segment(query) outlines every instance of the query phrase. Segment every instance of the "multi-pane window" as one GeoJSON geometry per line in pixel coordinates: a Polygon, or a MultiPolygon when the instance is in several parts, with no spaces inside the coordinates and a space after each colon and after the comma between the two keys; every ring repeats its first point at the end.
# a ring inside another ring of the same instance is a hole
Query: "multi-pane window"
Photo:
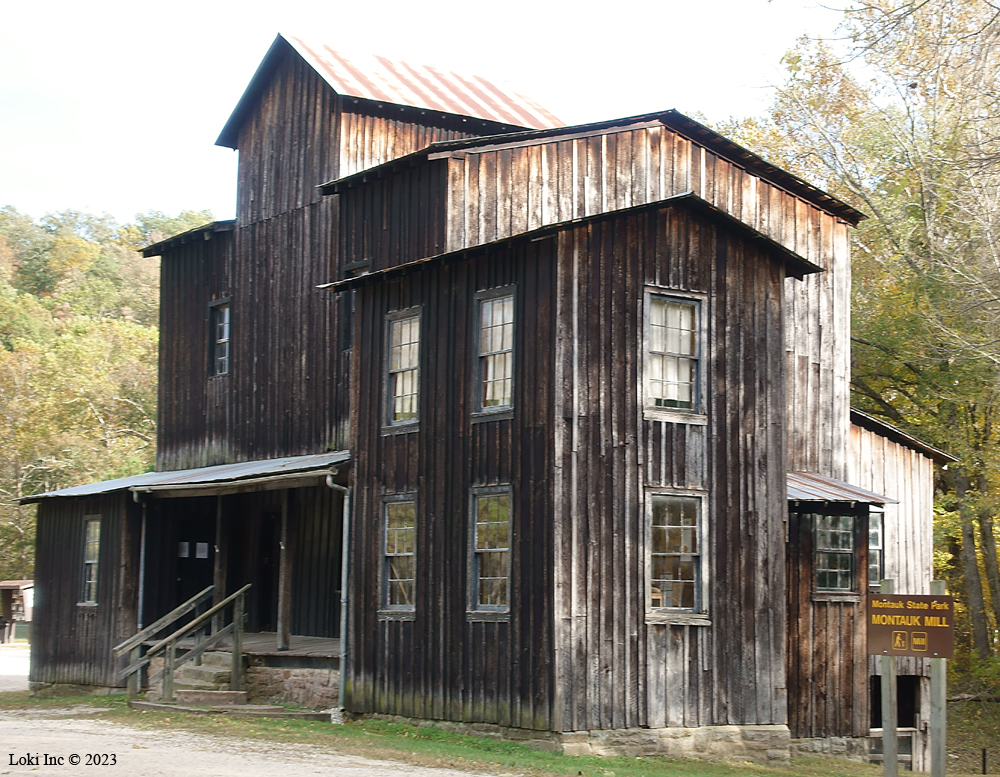
{"type": "Polygon", "coordinates": [[[414,605],[415,571],[416,503],[412,499],[404,501],[392,501],[384,503],[384,528],[383,605],[388,609],[412,609],[414,605]]]}
{"type": "Polygon", "coordinates": [[[514,302],[512,294],[481,300],[480,307],[479,377],[479,405],[482,410],[510,407],[512,402],[513,346],[513,320],[514,302]]]}
{"type": "Polygon", "coordinates": [[[853,573],[854,569],[854,517],[849,515],[815,515],[815,547],[816,585],[818,590],[849,591],[854,589],[853,573]]]}
{"type": "Polygon", "coordinates": [[[473,527],[472,604],[474,609],[491,610],[505,610],[509,603],[509,561],[511,506],[510,491],[503,492],[475,494],[473,498],[473,527]]]}
{"type": "Polygon", "coordinates": [[[389,363],[388,388],[389,400],[388,417],[390,423],[403,423],[417,420],[418,414],[419,353],[420,318],[418,314],[390,320],[389,343],[389,363]]]}
{"type": "Polygon", "coordinates": [[[85,520],[84,545],[84,567],[82,601],[86,603],[97,603],[98,568],[100,541],[100,518],[93,518],[85,520]]]}
{"type": "Polygon", "coordinates": [[[869,569],[868,580],[871,587],[879,587],[883,574],[883,513],[870,513],[869,518],[869,569]]]}
{"type": "Polygon", "coordinates": [[[700,499],[696,497],[654,494],[650,498],[650,571],[649,604],[650,608],[673,608],[693,610],[700,610],[701,586],[700,499]]]}
{"type": "Polygon", "coordinates": [[[213,307],[211,311],[212,325],[212,375],[224,375],[229,373],[230,367],[230,319],[231,311],[229,303],[213,307]]]}
{"type": "Polygon", "coordinates": [[[698,337],[698,302],[659,296],[650,296],[648,319],[647,390],[647,403],[654,408],[691,410],[697,408],[699,348],[698,337]]]}

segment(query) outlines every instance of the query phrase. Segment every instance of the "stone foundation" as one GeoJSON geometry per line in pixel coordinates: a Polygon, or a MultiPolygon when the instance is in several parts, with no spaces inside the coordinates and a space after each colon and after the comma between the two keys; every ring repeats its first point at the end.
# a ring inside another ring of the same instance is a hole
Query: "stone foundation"
{"type": "Polygon", "coordinates": [[[36,698],[54,698],[91,695],[104,696],[125,693],[125,688],[91,685],[60,683],[30,682],[29,687],[30,696],[36,698]]]}
{"type": "Polygon", "coordinates": [[[774,765],[787,765],[790,759],[790,734],[786,725],[712,726],[689,728],[644,728],[564,732],[539,731],[504,727],[496,725],[424,720],[376,714],[355,717],[379,719],[425,727],[434,726],[455,733],[519,742],[529,747],[572,755],[625,756],[631,757],[650,756],[726,761],[746,761],[774,765]]]}
{"type": "Polygon", "coordinates": [[[319,710],[339,707],[339,688],[340,672],[335,669],[254,667],[245,670],[244,679],[244,687],[251,703],[283,703],[300,705],[305,708],[319,710]]]}
{"type": "Polygon", "coordinates": [[[868,762],[867,737],[819,737],[817,738],[805,738],[791,740],[791,754],[797,756],[825,757],[862,762],[868,762]]]}

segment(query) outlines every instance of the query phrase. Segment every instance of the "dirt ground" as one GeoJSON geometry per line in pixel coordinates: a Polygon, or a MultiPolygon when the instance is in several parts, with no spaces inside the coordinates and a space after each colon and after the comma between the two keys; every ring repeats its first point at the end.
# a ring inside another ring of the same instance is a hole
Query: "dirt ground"
{"type": "Polygon", "coordinates": [[[127,775],[131,777],[272,777],[303,777],[321,774],[349,777],[469,777],[467,772],[368,759],[356,756],[332,754],[314,746],[288,745],[249,739],[212,736],[172,730],[167,731],[133,728],[90,716],[94,709],[81,707],[63,709],[0,711],[0,775],[28,774],[67,777],[71,775],[127,775]],[[88,754],[102,757],[109,764],[100,766],[87,765],[88,754]],[[61,765],[45,765],[45,755],[64,759],[61,765]],[[17,766],[18,760],[29,755],[39,761],[17,766]],[[70,757],[79,755],[79,765],[71,765],[70,757]]]}

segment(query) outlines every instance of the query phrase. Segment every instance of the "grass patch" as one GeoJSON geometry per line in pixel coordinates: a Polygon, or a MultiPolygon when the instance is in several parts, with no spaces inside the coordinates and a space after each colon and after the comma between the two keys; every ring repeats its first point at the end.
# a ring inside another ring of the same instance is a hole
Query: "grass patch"
{"type": "Polygon", "coordinates": [[[948,769],[973,774],[981,774],[981,756],[982,748],[988,748],[988,774],[1000,774],[1000,702],[967,701],[948,703],[948,769]]]}

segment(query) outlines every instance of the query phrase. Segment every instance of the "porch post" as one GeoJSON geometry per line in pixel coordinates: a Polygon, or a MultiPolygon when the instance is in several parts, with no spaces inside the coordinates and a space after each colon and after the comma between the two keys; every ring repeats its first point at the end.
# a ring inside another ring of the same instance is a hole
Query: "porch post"
{"type": "MultiPolygon", "coordinates": [[[[213,605],[218,604],[226,597],[226,586],[228,554],[224,526],[223,497],[220,493],[216,498],[216,520],[213,580],[214,587],[213,598],[213,605]]],[[[212,634],[218,631],[225,625],[221,612],[213,617],[212,634]]]]}
{"type": "Polygon", "coordinates": [[[278,604],[277,631],[277,650],[284,651],[289,649],[291,632],[290,624],[291,606],[292,561],[293,555],[289,505],[289,489],[282,489],[281,494],[281,522],[279,564],[278,604]]]}

